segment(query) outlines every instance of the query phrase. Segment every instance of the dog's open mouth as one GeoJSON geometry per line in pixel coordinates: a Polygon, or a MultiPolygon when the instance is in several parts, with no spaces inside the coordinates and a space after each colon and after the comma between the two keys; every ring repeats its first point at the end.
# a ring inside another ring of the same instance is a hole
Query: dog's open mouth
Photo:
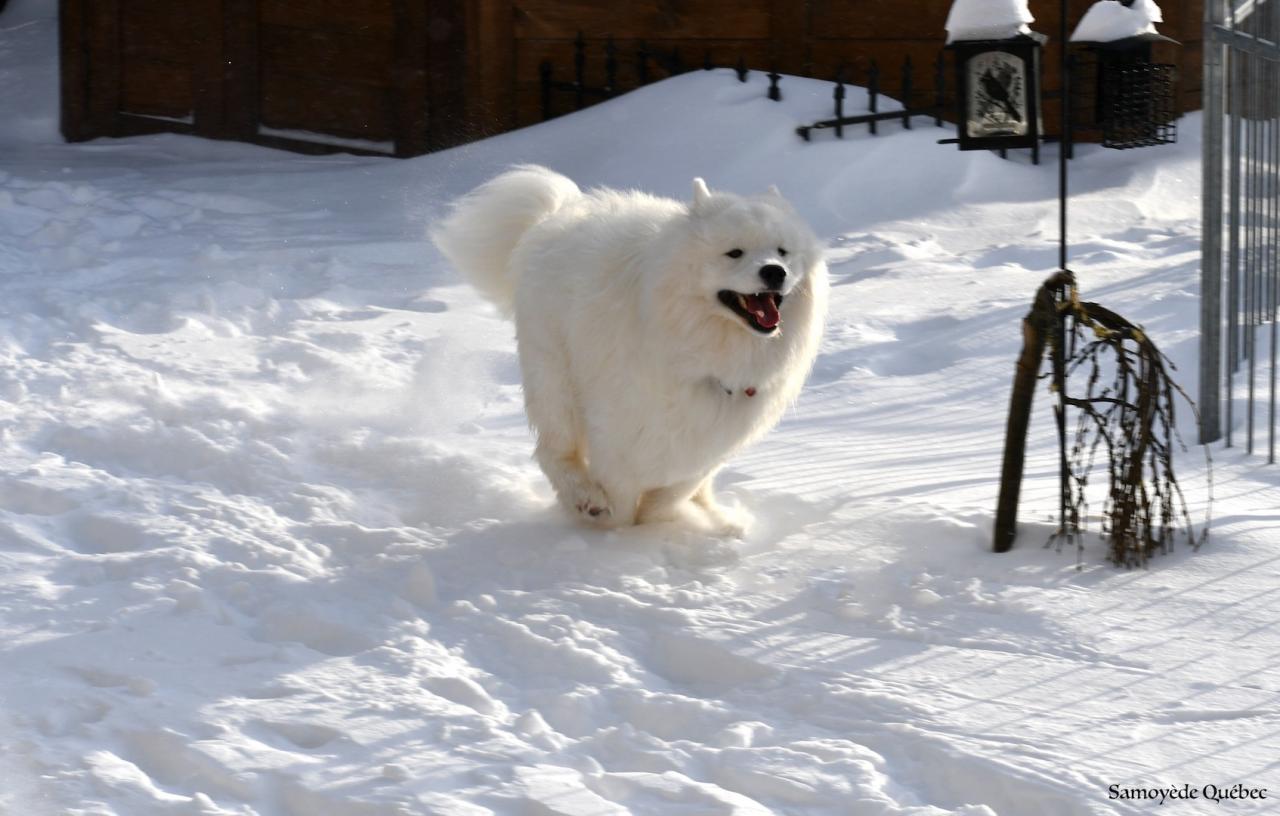
{"type": "Polygon", "coordinates": [[[784,296],[779,292],[768,291],[745,295],[729,290],[721,290],[718,294],[719,300],[731,310],[742,318],[747,324],[760,333],[769,334],[777,330],[781,319],[779,309],[784,296]]]}

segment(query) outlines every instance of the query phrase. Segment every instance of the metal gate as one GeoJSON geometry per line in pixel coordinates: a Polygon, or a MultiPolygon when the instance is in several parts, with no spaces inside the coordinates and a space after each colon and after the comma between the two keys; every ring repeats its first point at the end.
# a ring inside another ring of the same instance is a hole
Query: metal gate
{"type": "Polygon", "coordinates": [[[1201,411],[1200,442],[1211,442],[1225,434],[1227,447],[1237,443],[1235,427],[1243,419],[1244,444],[1250,454],[1264,445],[1271,463],[1276,455],[1278,243],[1280,236],[1280,0],[1205,0],[1202,284],[1200,405],[1201,411]]]}

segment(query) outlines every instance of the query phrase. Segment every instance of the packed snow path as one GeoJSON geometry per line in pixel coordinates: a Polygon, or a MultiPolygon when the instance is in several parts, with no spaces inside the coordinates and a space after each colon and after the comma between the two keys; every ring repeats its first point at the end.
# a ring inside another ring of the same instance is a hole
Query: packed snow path
{"type": "MultiPolygon", "coordinates": [[[[1056,260],[1053,170],[937,146],[934,128],[801,144],[792,127],[824,114],[830,87],[787,78],[781,105],[723,72],[690,74],[539,127],[414,161],[313,158],[171,136],[59,145],[48,100],[54,24],[40,15],[0,34],[2,107],[28,111],[0,135],[0,784],[0,812],[27,815],[255,814],[259,816],[800,814],[1018,816],[1154,812],[1154,802],[1111,798],[1107,787],[1269,787],[1267,801],[1165,804],[1160,813],[1271,813],[1280,791],[1280,469],[1218,449],[1215,535],[1206,549],[1157,558],[1147,572],[1114,570],[1094,537],[1082,557],[1047,549],[1057,478],[1046,398],[1035,418],[1018,549],[1003,557],[987,553],[1006,404],[1022,313],[1056,260]],[[577,528],[558,512],[530,456],[511,330],[443,265],[421,235],[449,199],[511,163],[540,161],[579,180],[684,196],[693,175],[742,193],[777,183],[832,244],[832,314],[822,356],[794,415],[721,474],[721,490],[757,517],[745,541],[721,541],[650,527],[605,535],[577,528]]],[[[1073,168],[1073,260],[1087,295],[1145,324],[1194,385],[1198,275],[1198,122],[1192,116],[1177,147],[1124,153],[1083,148],[1073,168]]],[[[1198,519],[1205,481],[1203,457],[1194,449],[1178,461],[1198,519]]]]}

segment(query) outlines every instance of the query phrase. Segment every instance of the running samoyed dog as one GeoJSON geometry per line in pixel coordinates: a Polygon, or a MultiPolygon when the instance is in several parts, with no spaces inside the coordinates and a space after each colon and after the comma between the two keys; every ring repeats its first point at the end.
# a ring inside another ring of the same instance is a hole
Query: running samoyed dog
{"type": "Polygon", "coordinates": [[[713,495],[713,477],[727,457],[774,426],[798,394],[814,360],[824,321],[828,285],[823,246],[776,189],[752,197],[710,191],[702,179],[694,179],[692,202],[686,203],[631,191],[599,189],[583,193],[572,180],[541,166],[520,166],[491,180],[456,202],[450,215],[430,231],[435,244],[478,290],[515,322],[527,415],[537,434],[536,458],[565,508],[590,523],[611,527],[677,519],[730,536],[744,531],[743,515],[719,506],[713,495]]]}

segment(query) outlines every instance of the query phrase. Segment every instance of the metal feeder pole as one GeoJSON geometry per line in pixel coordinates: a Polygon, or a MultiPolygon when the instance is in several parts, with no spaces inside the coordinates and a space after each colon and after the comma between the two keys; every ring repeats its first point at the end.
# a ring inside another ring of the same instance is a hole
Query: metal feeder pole
{"type": "MultiPolygon", "coordinates": [[[[1068,185],[1068,136],[1069,132],[1071,80],[1069,71],[1068,14],[1068,0],[1060,0],[1059,40],[1060,54],[1060,131],[1058,164],[1059,168],[1059,225],[1060,231],[1059,272],[1068,273],[1067,203],[1068,185]]],[[[1065,287],[1059,290],[1058,313],[1053,335],[1052,363],[1058,400],[1055,411],[1060,448],[1059,475],[1059,535],[1066,532],[1066,514],[1069,501],[1069,467],[1067,459],[1065,373],[1066,316],[1063,310],[1070,296],[1065,287]]]]}

